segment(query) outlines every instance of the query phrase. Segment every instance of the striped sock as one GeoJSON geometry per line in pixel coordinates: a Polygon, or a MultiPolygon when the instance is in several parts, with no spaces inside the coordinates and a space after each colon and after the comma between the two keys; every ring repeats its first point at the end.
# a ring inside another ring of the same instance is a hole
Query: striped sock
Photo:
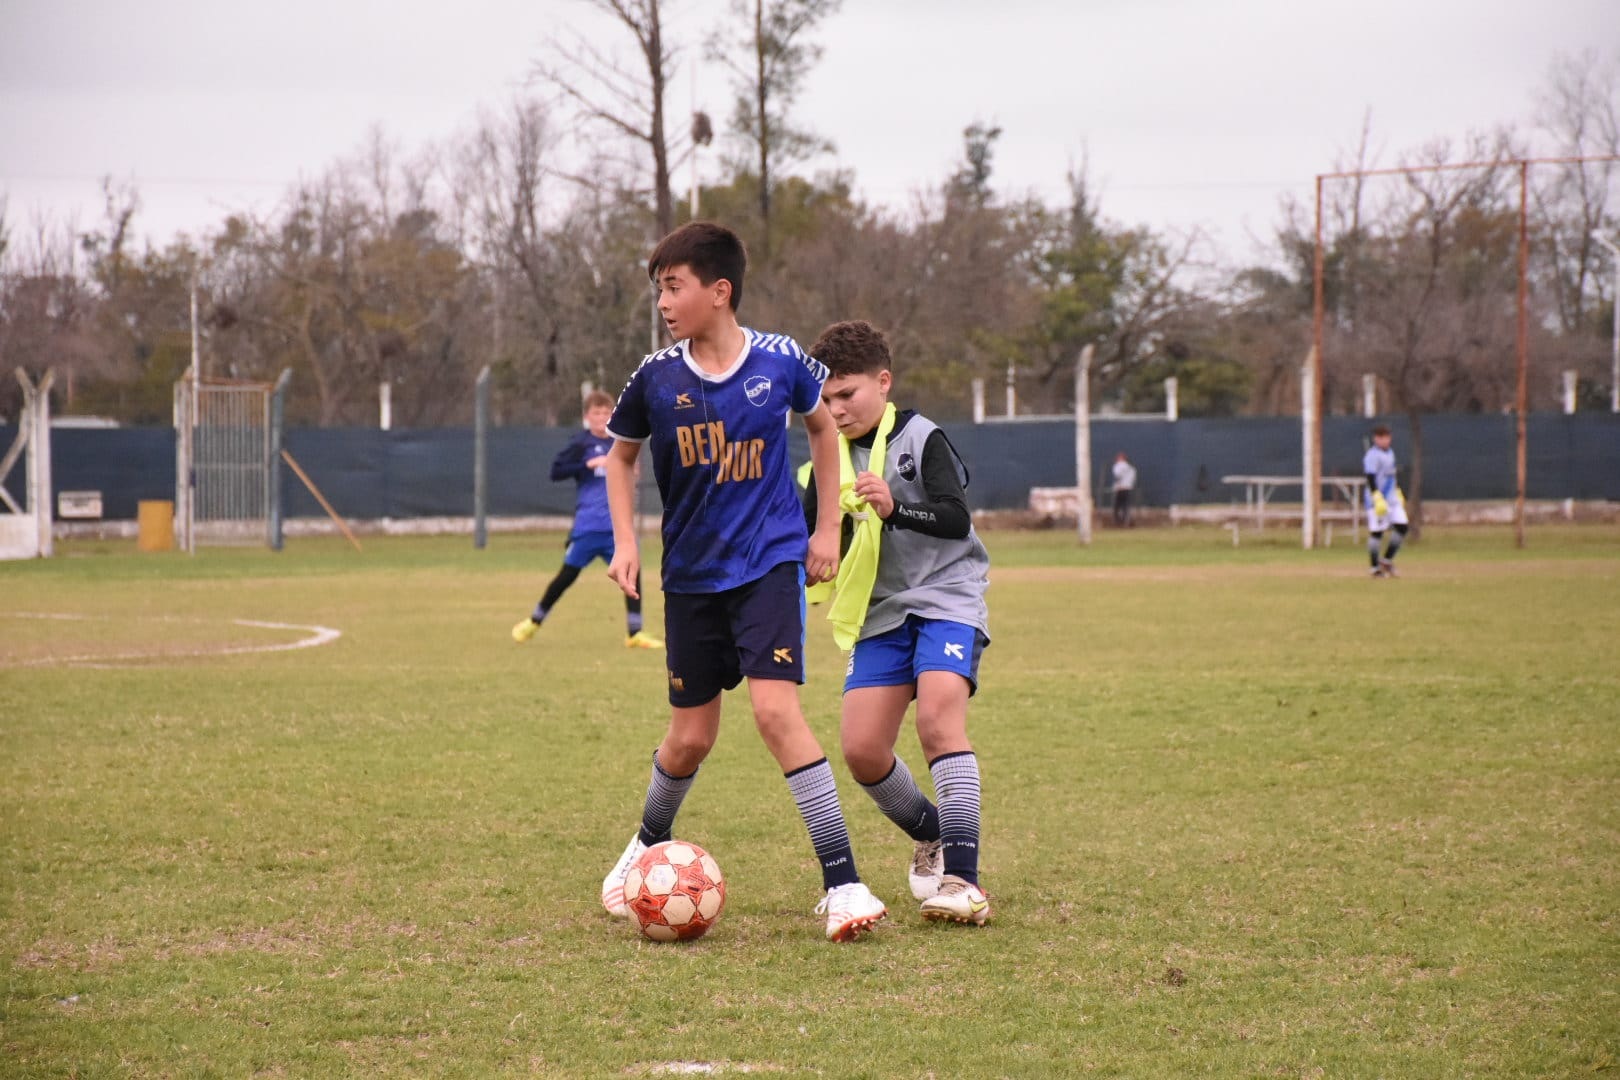
{"type": "Polygon", "coordinates": [[[674,819],[695,778],[696,771],[685,777],[673,777],[659,765],[656,749],[653,755],[653,770],[646,797],[639,839],[645,844],[650,845],[672,839],[674,819]]]}
{"type": "Polygon", "coordinates": [[[886,816],[916,841],[927,842],[940,839],[940,826],[938,810],[919,788],[903,759],[895,756],[893,765],[888,775],[874,784],[861,786],[886,816]]]}
{"type": "Polygon", "coordinates": [[[788,785],[809,832],[814,849],[822,868],[824,889],[859,881],[851,846],[832,771],[826,757],[786,774],[788,785]]]}
{"type": "Polygon", "coordinates": [[[929,764],[938,799],[939,828],[946,874],[956,876],[974,884],[978,883],[981,787],[976,755],[970,750],[943,755],[929,764]]]}

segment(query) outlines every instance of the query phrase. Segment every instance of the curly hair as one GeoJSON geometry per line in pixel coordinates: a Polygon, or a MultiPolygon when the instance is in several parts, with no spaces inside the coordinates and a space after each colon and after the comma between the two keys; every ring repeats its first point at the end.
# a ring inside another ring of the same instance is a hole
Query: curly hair
{"type": "Polygon", "coordinates": [[[881,330],[864,320],[852,320],[831,324],[822,331],[810,349],[811,355],[828,367],[831,377],[855,374],[872,374],[891,369],[891,355],[887,341],[881,330]]]}

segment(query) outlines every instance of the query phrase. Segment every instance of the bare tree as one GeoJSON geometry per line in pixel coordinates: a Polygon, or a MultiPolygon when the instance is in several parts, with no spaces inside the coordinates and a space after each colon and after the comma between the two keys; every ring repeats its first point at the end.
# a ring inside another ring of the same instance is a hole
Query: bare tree
{"type": "MultiPolygon", "coordinates": [[[[1600,300],[1605,280],[1594,272],[1605,258],[1596,236],[1614,233],[1619,224],[1608,203],[1620,168],[1620,160],[1563,162],[1547,170],[1550,180],[1534,187],[1541,244],[1551,265],[1544,279],[1552,291],[1561,328],[1568,334],[1590,333],[1589,313],[1600,300]]],[[[1538,127],[1550,140],[1552,155],[1563,158],[1620,156],[1620,62],[1602,62],[1594,52],[1576,57],[1562,57],[1554,62],[1539,100],[1538,127]]]]}
{"type": "Polygon", "coordinates": [[[815,26],[838,9],[842,0],[732,0],[731,9],[739,32],[731,36],[717,35],[710,42],[709,53],[731,70],[736,97],[731,123],[732,130],[747,148],[757,176],[762,258],[769,258],[772,251],[772,202],[774,185],[789,166],[831,149],[831,143],[791,124],[787,113],[802,87],[804,78],[823,51],[805,39],[815,26]]]}
{"type": "Polygon", "coordinates": [[[655,225],[660,236],[673,229],[674,213],[671,186],[671,140],[665,117],[665,104],[674,64],[674,50],[667,44],[659,0],[586,0],[587,4],[610,17],[635,38],[639,69],[632,71],[578,34],[555,46],[556,59],[536,62],[532,69],[533,76],[574,104],[588,122],[602,125],[640,145],[650,157],[655,225]]]}
{"type": "Polygon", "coordinates": [[[1363,300],[1357,322],[1338,327],[1336,355],[1357,357],[1383,379],[1410,425],[1413,441],[1410,488],[1414,527],[1422,526],[1423,418],[1428,413],[1498,411],[1513,401],[1517,227],[1515,171],[1507,166],[1519,155],[1507,132],[1471,138],[1459,160],[1496,162],[1480,168],[1442,169],[1457,159],[1446,141],[1433,142],[1405,163],[1414,167],[1386,197],[1373,235],[1367,238],[1361,265],[1363,300]]]}

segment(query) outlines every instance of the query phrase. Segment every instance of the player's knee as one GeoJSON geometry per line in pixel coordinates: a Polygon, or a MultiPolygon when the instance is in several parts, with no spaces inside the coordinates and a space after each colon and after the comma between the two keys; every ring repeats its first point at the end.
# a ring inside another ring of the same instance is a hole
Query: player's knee
{"type": "Polygon", "coordinates": [[[754,703],[754,714],[756,727],[768,746],[777,746],[784,740],[796,734],[806,726],[803,716],[795,698],[754,703]]]}
{"type": "Polygon", "coordinates": [[[841,733],[841,749],[845,762],[853,776],[863,784],[875,783],[886,775],[893,761],[893,748],[885,744],[882,738],[871,732],[846,730],[841,733]]]}
{"type": "Polygon", "coordinates": [[[1397,534],[1404,538],[1407,534],[1409,529],[1409,524],[1405,523],[1394,524],[1393,527],[1397,534]]]}
{"type": "Polygon", "coordinates": [[[698,730],[671,729],[667,734],[658,752],[659,766],[672,776],[686,776],[694,772],[705,759],[715,743],[714,736],[698,730]]]}
{"type": "Polygon", "coordinates": [[[1375,541],[1381,540],[1386,530],[1379,530],[1369,530],[1369,538],[1375,541]]]}
{"type": "Polygon", "coordinates": [[[970,748],[967,740],[965,710],[955,707],[953,703],[942,706],[926,707],[919,701],[917,713],[917,727],[919,742],[927,759],[931,760],[943,754],[962,751],[970,748]]]}

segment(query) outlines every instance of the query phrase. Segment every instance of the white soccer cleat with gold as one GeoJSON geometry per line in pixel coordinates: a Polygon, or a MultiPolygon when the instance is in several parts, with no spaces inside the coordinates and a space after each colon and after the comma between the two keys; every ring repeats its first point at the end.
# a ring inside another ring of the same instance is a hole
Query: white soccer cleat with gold
{"type": "Polygon", "coordinates": [[[624,891],[627,876],[631,866],[648,847],[640,840],[639,829],[613,868],[602,881],[601,901],[605,909],[614,917],[627,918],[630,914],[624,891]]]}
{"type": "Polygon", "coordinates": [[[954,875],[944,875],[938,894],[922,902],[921,913],[924,918],[933,921],[946,921],[983,925],[989,920],[991,913],[990,901],[980,887],[954,875]]]}
{"type": "Polygon", "coordinates": [[[870,930],[887,915],[886,906],[860,881],[831,888],[815,909],[816,914],[825,914],[827,918],[826,935],[828,939],[837,942],[852,941],[870,930]]]}

